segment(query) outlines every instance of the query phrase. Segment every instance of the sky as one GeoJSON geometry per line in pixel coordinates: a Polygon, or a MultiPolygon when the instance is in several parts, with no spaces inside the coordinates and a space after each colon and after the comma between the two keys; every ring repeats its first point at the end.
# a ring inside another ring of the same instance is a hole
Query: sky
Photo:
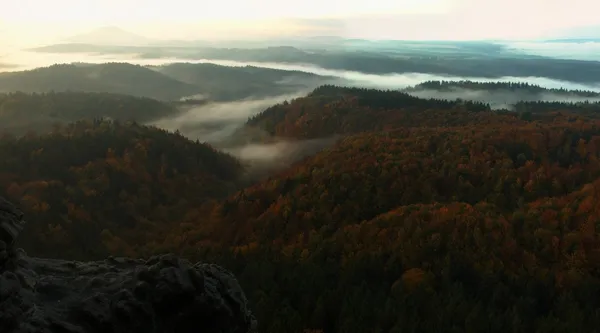
{"type": "Polygon", "coordinates": [[[379,39],[425,39],[448,40],[491,39],[525,39],[546,38],[566,29],[597,25],[600,38],[600,19],[597,15],[600,5],[596,0],[351,0],[211,0],[51,0],[20,0],[3,3],[0,13],[0,53],[12,47],[54,43],[72,35],[86,32],[98,27],[112,25],[150,38],[165,39],[205,39],[275,37],[279,35],[333,35],[347,37],[379,39]]]}

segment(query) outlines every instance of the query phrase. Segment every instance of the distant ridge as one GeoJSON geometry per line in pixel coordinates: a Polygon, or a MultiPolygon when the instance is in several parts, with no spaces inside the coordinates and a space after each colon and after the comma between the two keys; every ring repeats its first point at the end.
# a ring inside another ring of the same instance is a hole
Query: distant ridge
{"type": "Polygon", "coordinates": [[[555,33],[548,37],[546,41],[555,42],[596,42],[600,41],[600,25],[588,25],[586,26],[582,26],[571,28],[561,30],[555,33]]]}
{"type": "Polygon", "coordinates": [[[545,40],[542,42],[551,43],[596,43],[600,42],[600,38],[563,38],[559,39],[551,39],[545,40]]]}
{"type": "Polygon", "coordinates": [[[95,45],[130,46],[149,45],[153,40],[143,36],[135,34],[114,26],[106,26],[93,30],[89,32],[73,36],[66,39],[65,42],[90,44],[95,45]]]}

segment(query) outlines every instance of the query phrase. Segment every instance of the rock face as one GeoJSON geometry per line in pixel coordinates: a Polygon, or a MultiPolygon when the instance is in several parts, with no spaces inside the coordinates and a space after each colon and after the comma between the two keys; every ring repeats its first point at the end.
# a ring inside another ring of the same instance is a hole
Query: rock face
{"type": "Polygon", "coordinates": [[[248,308],[246,298],[237,281],[231,273],[216,265],[198,263],[192,264],[173,255],[154,257],[146,261],[126,258],[112,258],[96,262],[79,262],[34,258],[28,257],[22,249],[13,250],[12,245],[23,225],[22,213],[9,203],[0,198],[0,333],[22,332],[101,333],[121,332],[126,333],[193,332],[246,333],[255,331],[256,321],[248,308]]]}
{"type": "Polygon", "coordinates": [[[21,212],[8,201],[0,197],[0,241],[4,241],[7,245],[12,245],[14,241],[23,228],[24,223],[23,218],[23,213],[21,212]]]}

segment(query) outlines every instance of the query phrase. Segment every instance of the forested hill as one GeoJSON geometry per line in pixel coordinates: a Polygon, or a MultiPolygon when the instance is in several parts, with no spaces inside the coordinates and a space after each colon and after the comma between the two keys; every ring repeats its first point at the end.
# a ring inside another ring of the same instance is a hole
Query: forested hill
{"type": "Polygon", "coordinates": [[[199,93],[197,87],[178,81],[160,73],[141,66],[124,63],[108,63],[99,65],[91,64],[62,64],[20,72],[0,73],[0,92],[12,92],[16,91],[31,92],[72,91],[97,92],[103,92],[124,94],[141,97],[147,97],[162,100],[173,100],[199,93]]]}
{"type": "MultiPolygon", "coordinates": [[[[477,124],[449,127],[415,127],[351,135],[332,147],[255,186],[249,187],[221,202],[189,214],[188,227],[179,229],[187,255],[193,256],[198,249],[215,248],[204,254],[234,269],[238,275],[246,277],[245,286],[259,310],[260,326],[267,332],[300,332],[308,327],[329,332],[542,332],[593,331],[600,320],[595,310],[600,304],[594,294],[600,284],[600,236],[596,227],[600,217],[600,122],[575,114],[547,113],[544,119],[536,121],[519,120],[517,116],[484,113],[488,119],[477,124]]],[[[166,242],[179,249],[176,236],[166,242]]]]}
{"type": "Polygon", "coordinates": [[[223,197],[237,189],[237,182],[243,170],[237,160],[206,145],[190,141],[184,137],[151,127],[107,121],[81,121],[46,135],[28,135],[18,139],[6,137],[0,139],[0,186],[10,199],[21,204],[31,224],[22,238],[29,252],[35,255],[65,257],[76,259],[98,259],[116,251],[130,254],[137,244],[145,244],[161,238],[161,234],[183,219],[187,211],[210,200],[223,197]]]}
{"type": "Polygon", "coordinates": [[[483,91],[495,91],[500,90],[504,91],[528,93],[534,94],[549,93],[567,96],[590,97],[600,97],[600,92],[581,90],[558,89],[544,88],[538,85],[520,82],[484,82],[465,80],[460,81],[427,81],[403,90],[407,92],[417,91],[426,89],[440,91],[451,91],[457,89],[465,89],[483,91]]]}
{"type": "MultiPolygon", "coordinates": [[[[440,88],[441,90],[426,90],[414,88],[402,91],[386,91],[373,89],[341,87],[332,85],[324,85],[317,88],[306,96],[277,104],[250,118],[246,124],[246,128],[259,129],[273,136],[292,138],[311,138],[324,137],[336,134],[350,134],[368,131],[378,131],[399,128],[426,127],[450,127],[476,125],[484,123],[511,122],[517,117],[524,120],[539,120],[543,118],[553,117],[552,112],[574,113],[595,119],[600,118],[600,102],[595,102],[591,92],[563,90],[545,90],[536,86],[523,85],[516,83],[505,84],[501,83],[496,87],[505,87],[515,92],[505,90],[502,96],[493,94],[495,90],[482,90],[482,94],[462,94],[456,91],[450,91],[450,95],[444,94],[452,85],[432,81],[416,87],[440,88]],[[563,98],[553,97],[548,101],[539,93],[528,94],[523,91],[549,91],[555,93],[564,93],[563,98]],[[568,95],[579,94],[583,101],[569,101],[568,95]],[[508,116],[506,117],[489,117],[493,114],[508,116]],[[420,98],[417,92],[427,92],[420,98]],[[492,110],[490,103],[500,108],[492,110]],[[512,112],[504,113],[508,107],[512,112]]],[[[468,87],[471,81],[462,81],[458,86],[468,87]]],[[[472,83],[476,88],[480,83],[472,83]]],[[[481,88],[488,85],[482,83],[481,88]]]]}
{"type": "Polygon", "coordinates": [[[546,113],[551,112],[575,113],[579,115],[584,115],[591,118],[598,119],[600,118],[600,102],[580,102],[576,103],[552,102],[529,101],[527,102],[519,102],[515,104],[515,111],[522,113],[535,114],[536,117],[542,116],[546,113]]]}
{"type": "Polygon", "coordinates": [[[134,120],[140,122],[146,122],[165,117],[174,116],[178,111],[174,106],[151,99],[135,97],[126,95],[102,93],[64,92],[35,94],[17,93],[0,94],[0,131],[15,134],[23,134],[29,131],[40,132],[47,132],[58,124],[65,124],[76,121],[86,119],[108,118],[121,121],[134,120]]]}
{"type": "Polygon", "coordinates": [[[295,93],[301,90],[308,90],[330,79],[329,78],[307,73],[254,67],[230,67],[211,64],[174,63],[161,66],[142,66],[125,63],[115,63],[93,64],[78,63],[54,65],[27,71],[0,73],[0,92],[20,92],[36,93],[73,91],[115,93],[171,101],[191,96],[196,96],[215,101],[227,101],[295,93]]]}
{"type": "Polygon", "coordinates": [[[455,126],[479,122],[486,112],[490,111],[489,106],[483,103],[466,101],[450,101],[438,99],[421,99],[399,91],[384,91],[372,89],[351,88],[329,85],[325,85],[316,89],[305,97],[278,104],[249,119],[247,123],[247,127],[257,127],[273,135],[285,137],[308,138],[320,137],[335,134],[347,134],[368,131],[374,131],[401,127],[424,126],[455,126]]]}
{"type": "Polygon", "coordinates": [[[295,94],[299,91],[311,88],[330,79],[325,77],[309,73],[248,66],[242,67],[229,67],[206,63],[195,64],[191,63],[175,63],[166,65],[149,67],[179,81],[197,86],[200,93],[207,98],[214,101],[226,101],[237,100],[251,97],[255,98],[266,97],[288,94],[295,94]]]}
{"type": "Polygon", "coordinates": [[[111,255],[146,256],[154,253],[173,252],[189,258],[216,262],[232,270],[240,279],[258,318],[260,332],[270,333],[315,331],[329,333],[400,332],[593,332],[599,327],[600,253],[600,204],[600,120],[567,104],[531,104],[528,112],[492,112],[485,104],[442,100],[421,100],[405,93],[324,86],[305,97],[282,103],[249,120],[249,124],[294,143],[294,138],[327,137],[337,133],[342,138],[329,147],[243,189],[236,180],[243,170],[238,161],[207,146],[155,128],[109,121],[79,122],[50,135],[0,138],[0,191],[25,209],[32,225],[20,241],[35,255],[87,259],[111,255]]]}

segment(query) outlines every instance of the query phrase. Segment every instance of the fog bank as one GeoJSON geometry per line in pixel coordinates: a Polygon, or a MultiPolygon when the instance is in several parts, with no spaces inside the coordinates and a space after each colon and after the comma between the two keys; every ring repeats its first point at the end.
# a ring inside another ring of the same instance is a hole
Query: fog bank
{"type": "Polygon", "coordinates": [[[187,108],[182,108],[182,113],[172,118],[165,118],[154,121],[149,124],[172,131],[179,130],[181,134],[193,140],[197,140],[219,146],[247,121],[248,118],[261,112],[272,105],[296,98],[307,94],[307,91],[300,91],[294,94],[284,95],[260,99],[250,99],[232,102],[216,103],[210,103],[195,107],[187,108]]]}
{"type": "Polygon", "coordinates": [[[513,105],[519,102],[524,101],[563,102],[568,103],[591,102],[600,102],[600,97],[596,97],[590,98],[577,95],[572,93],[568,94],[562,94],[550,92],[538,93],[528,93],[527,91],[491,90],[493,91],[466,89],[453,87],[448,90],[441,91],[430,89],[426,89],[407,92],[411,95],[421,98],[431,98],[453,100],[459,99],[476,101],[490,104],[491,109],[513,109],[513,105]]]}
{"type": "Polygon", "coordinates": [[[339,80],[338,84],[352,86],[382,89],[400,89],[415,85],[424,81],[448,80],[457,81],[463,80],[487,82],[517,82],[534,84],[546,88],[562,88],[572,90],[581,90],[600,91],[600,77],[597,85],[582,84],[541,77],[522,77],[508,76],[497,78],[473,77],[462,77],[437,74],[411,73],[370,74],[354,71],[328,69],[310,64],[265,62],[248,62],[213,59],[202,59],[196,60],[181,58],[154,58],[150,59],[140,58],[136,54],[128,55],[121,54],[117,55],[73,54],[60,54],[25,52],[10,55],[14,58],[16,66],[7,70],[20,70],[46,66],[58,63],[82,62],[99,64],[109,62],[127,62],[132,64],[157,66],[176,62],[199,63],[208,63],[225,66],[236,67],[251,66],[284,70],[299,71],[337,78],[339,80]]]}
{"type": "Polygon", "coordinates": [[[542,56],[560,59],[585,60],[590,61],[600,61],[600,42],[594,41],[578,42],[572,41],[574,42],[517,42],[504,44],[510,51],[532,55],[542,56]]]}

